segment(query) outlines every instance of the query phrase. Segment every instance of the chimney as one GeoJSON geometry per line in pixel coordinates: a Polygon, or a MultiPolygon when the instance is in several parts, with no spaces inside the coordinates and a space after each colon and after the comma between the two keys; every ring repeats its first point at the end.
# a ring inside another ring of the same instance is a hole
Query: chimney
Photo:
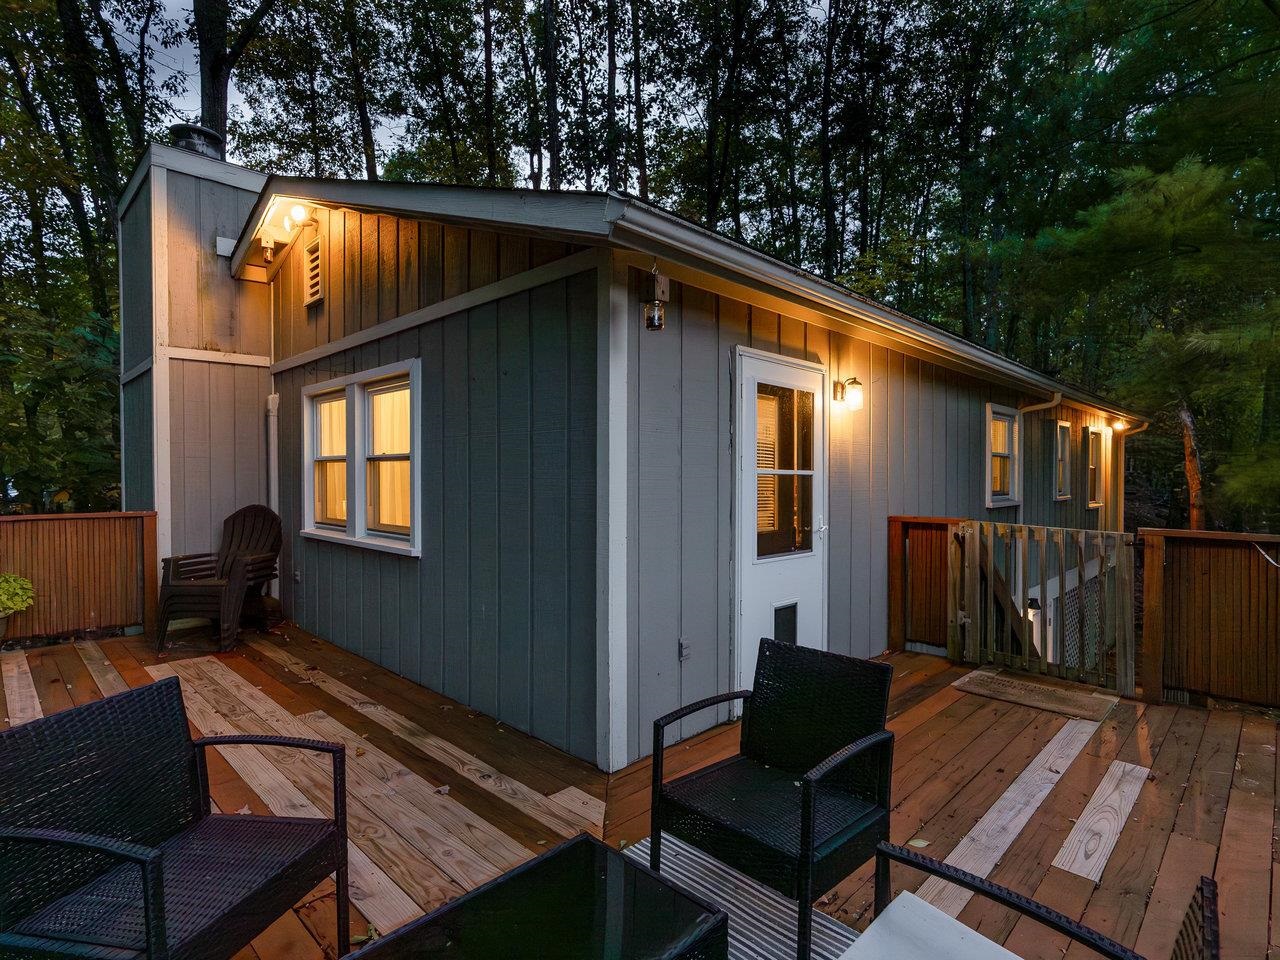
{"type": "Polygon", "coordinates": [[[190,151],[203,156],[218,160],[225,160],[225,139],[211,129],[196,124],[178,123],[169,126],[173,146],[190,151]]]}

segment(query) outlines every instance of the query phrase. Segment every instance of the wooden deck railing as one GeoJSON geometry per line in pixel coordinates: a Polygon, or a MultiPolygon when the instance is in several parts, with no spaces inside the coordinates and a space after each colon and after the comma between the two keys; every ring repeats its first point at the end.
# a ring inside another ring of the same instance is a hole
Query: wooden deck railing
{"type": "Polygon", "coordinates": [[[6,640],[37,636],[53,636],[140,625],[149,633],[154,628],[157,593],[156,520],[155,512],[123,512],[119,513],[0,516],[0,573],[17,573],[32,581],[36,597],[34,606],[10,619],[6,640]]]}
{"type": "Polygon", "coordinates": [[[903,649],[908,641],[945,645],[952,660],[980,665],[992,664],[1089,683],[1133,696],[1135,651],[1133,616],[1133,536],[1126,533],[942,518],[890,517],[889,564],[890,649],[903,649]]]}
{"type": "Polygon", "coordinates": [[[1280,707],[1280,536],[1144,528],[1139,531],[1144,553],[1142,667],[1143,698],[1155,703],[1165,699],[1185,700],[1192,696],[1210,696],[1280,707]]]}

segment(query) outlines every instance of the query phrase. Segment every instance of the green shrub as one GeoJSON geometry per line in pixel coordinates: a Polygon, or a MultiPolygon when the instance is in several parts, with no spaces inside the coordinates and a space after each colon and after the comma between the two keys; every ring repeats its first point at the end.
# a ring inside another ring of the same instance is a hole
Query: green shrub
{"type": "Polygon", "coordinates": [[[6,617],[13,613],[25,610],[33,604],[35,596],[31,581],[21,576],[14,574],[0,574],[0,617],[6,617]]]}

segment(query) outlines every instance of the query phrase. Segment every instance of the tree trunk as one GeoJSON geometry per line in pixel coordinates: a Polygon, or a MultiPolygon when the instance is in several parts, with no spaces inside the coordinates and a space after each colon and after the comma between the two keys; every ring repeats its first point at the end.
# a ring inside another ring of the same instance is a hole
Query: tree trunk
{"type": "Polygon", "coordinates": [[[370,181],[378,180],[376,148],[369,106],[364,60],[359,41],[359,23],[356,0],[343,0],[343,25],[350,63],[353,103],[356,110],[366,177],[370,181]]]}
{"type": "Polygon", "coordinates": [[[840,0],[830,0],[825,29],[818,132],[820,178],[820,203],[823,226],[821,267],[823,275],[828,280],[835,278],[837,261],[837,231],[834,189],[832,178],[831,114],[833,97],[833,78],[837,33],[842,16],[840,0]]]}
{"type": "Polygon", "coordinates": [[[494,73],[493,40],[492,5],[491,0],[482,0],[482,15],[484,58],[484,85],[483,104],[486,144],[486,184],[491,187],[496,186],[497,178],[497,139],[495,127],[494,93],[495,83],[494,73]]]}
{"type": "MultiPolygon", "coordinates": [[[[276,0],[261,0],[232,35],[229,19],[229,7],[226,0],[193,0],[192,11],[200,73],[201,123],[225,139],[227,132],[228,104],[228,88],[232,71],[247,47],[256,37],[276,0]]],[[[59,0],[59,3],[73,3],[75,0],[59,0]]]]}
{"type": "MultiPolygon", "coordinates": [[[[66,71],[75,101],[83,122],[86,142],[95,172],[105,194],[112,197],[118,194],[121,184],[110,123],[97,85],[96,76],[90,65],[96,60],[96,53],[88,37],[77,0],[56,0],[57,12],[64,36],[69,63],[79,66],[66,71]]],[[[114,204],[108,204],[113,224],[116,215],[114,204]]]]}
{"type": "Polygon", "coordinates": [[[550,189],[557,190],[561,187],[561,145],[558,82],[558,44],[555,0],[543,0],[543,66],[546,90],[547,134],[549,153],[548,181],[550,189]]]}
{"type": "Polygon", "coordinates": [[[1258,437],[1259,446],[1269,446],[1280,445],[1280,344],[1276,344],[1273,336],[1270,354],[1265,365],[1263,377],[1263,395],[1258,437]]]}
{"type": "Polygon", "coordinates": [[[609,190],[616,190],[619,186],[619,179],[616,84],[617,80],[617,0],[606,0],[606,124],[605,141],[607,172],[607,186],[609,190]]]}
{"type": "Polygon", "coordinates": [[[643,92],[643,72],[640,13],[640,0],[631,0],[631,19],[633,102],[635,129],[635,158],[637,173],[637,191],[642,200],[648,201],[648,179],[645,122],[645,104],[643,92]]]}
{"type": "Polygon", "coordinates": [[[1201,465],[1195,430],[1195,420],[1185,401],[1179,403],[1179,417],[1182,433],[1184,457],[1184,469],[1188,489],[1189,527],[1193,530],[1204,530],[1206,519],[1201,472],[1201,465]]]}

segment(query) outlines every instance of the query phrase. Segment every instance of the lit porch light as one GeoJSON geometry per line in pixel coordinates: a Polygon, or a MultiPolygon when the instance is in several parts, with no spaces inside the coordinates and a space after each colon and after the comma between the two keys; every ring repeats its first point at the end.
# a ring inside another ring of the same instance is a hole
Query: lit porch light
{"type": "Polygon", "coordinates": [[[854,377],[839,379],[833,382],[833,401],[837,404],[845,405],[849,409],[855,411],[862,409],[864,404],[864,389],[859,379],[854,377]]]}

